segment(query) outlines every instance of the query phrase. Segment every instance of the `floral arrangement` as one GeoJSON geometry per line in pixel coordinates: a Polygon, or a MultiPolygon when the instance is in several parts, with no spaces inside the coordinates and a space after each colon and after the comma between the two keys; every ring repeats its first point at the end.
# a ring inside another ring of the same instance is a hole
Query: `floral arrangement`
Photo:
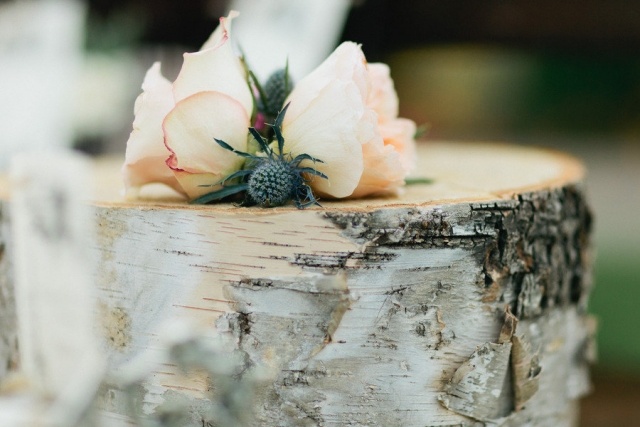
{"type": "Polygon", "coordinates": [[[238,14],[234,12],[220,19],[220,24],[199,52],[184,54],[184,62],[176,80],[172,83],[162,76],[158,62],[147,71],[142,87],[143,93],[136,99],[133,129],[128,140],[123,173],[127,197],[135,197],[142,186],[149,183],[164,183],[197,204],[244,196],[244,205],[279,206],[293,201],[300,209],[317,203],[318,198],[352,198],[397,194],[414,165],[416,124],[410,120],[398,117],[398,98],[386,64],[367,63],[360,46],[351,42],[344,42],[318,67],[294,85],[287,68],[277,70],[262,86],[243,60],[233,52],[230,39],[232,21],[238,14]]]}

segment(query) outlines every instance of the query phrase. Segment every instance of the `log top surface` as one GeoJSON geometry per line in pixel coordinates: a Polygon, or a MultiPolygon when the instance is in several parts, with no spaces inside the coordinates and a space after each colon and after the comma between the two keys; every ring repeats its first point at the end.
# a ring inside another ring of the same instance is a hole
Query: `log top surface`
{"type": "MultiPolygon", "coordinates": [[[[322,200],[323,210],[367,211],[385,207],[426,206],[508,199],[525,192],[548,189],[580,182],[584,177],[584,168],[580,161],[569,155],[553,150],[495,143],[422,142],[418,144],[419,161],[412,177],[433,179],[431,184],[415,184],[406,187],[402,195],[395,197],[332,201],[322,200]]],[[[190,205],[171,190],[161,185],[146,185],[141,194],[142,200],[128,201],[124,199],[120,170],[123,157],[107,157],[95,161],[95,189],[94,203],[99,206],[127,208],[174,209],[203,209],[224,211],[239,209],[258,214],[297,210],[294,206],[267,209],[255,208],[239,208],[229,203],[202,206],[190,205]]],[[[0,198],[7,199],[10,191],[6,177],[0,177],[0,198]]]]}

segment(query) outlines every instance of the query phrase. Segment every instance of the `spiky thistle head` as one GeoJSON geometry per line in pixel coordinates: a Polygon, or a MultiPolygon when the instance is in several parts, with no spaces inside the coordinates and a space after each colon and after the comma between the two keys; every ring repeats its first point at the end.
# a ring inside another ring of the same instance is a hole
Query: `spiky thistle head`
{"type": "Polygon", "coordinates": [[[285,67],[274,71],[268,78],[266,83],[262,84],[252,71],[248,67],[246,68],[251,86],[255,89],[255,104],[258,112],[264,115],[270,120],[276,117],[283,108],[286,99],[293,89],[294,83],[289,71],[288,60],[285,67]]]}
{"type": "Polygon", "coordinates": [[[246,168],[230,175],[221,182],[223,188],[219,190],[206,194],[192,201],[192,203],[203,204],[222,199],[231,195],[245,192],[245,198],[244,205],[258,205],[262,207],[272,207],[281,206],[292,200],[300,210],[312,205],[320,206],[311,188],[308,184],[308,177],[316,176],[325,179],[329,179],[326,175],[312,167],[301,167],[300,163],[305,160],[309,160],[315,163],[322,163],[322,161],[307,154],[301,154],[294,157],[289,153],[284,153],[284,139],[281,128],[283,120],[289,105],[286,105],[277,115],[275,122],[271,126],[277,142],[277,152],[269,144],[255,128],[249,128],[250,133],[259,145],[264,155],[256,155],[236,150],[224,141],[215,139],[221,147],[247,159],[246,168]],[[237,180],[241,181],[227,186],[227,183],[237,180]]]}
{"type": "Polygon", "coordinates": [[[302,184],[302,179],[299,173],[296,172],[296,168],[289,162],[276,159],[268,159],[260,162],[251,175],[249,176],[247,194],[250,199],[260,206],[281,206],[293,199],[294,190],[302,184]]]}
{"type": "Polygon", "coordinates": [[[278,115],[279,111],[283,108],[285,100],[292,90],[293,88],[293,82],[288,72],[288,66],[272,73],[264,85],[264,93],[265,97],[264,102],[264,112],[268,115],[274,117],[278,115]]]}

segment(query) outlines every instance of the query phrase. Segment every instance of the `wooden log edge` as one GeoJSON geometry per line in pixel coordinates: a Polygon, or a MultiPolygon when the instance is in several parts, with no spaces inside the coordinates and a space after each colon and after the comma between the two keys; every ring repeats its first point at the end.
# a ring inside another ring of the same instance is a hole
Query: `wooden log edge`
{"type": "MultiPolygon", "coordinates": [[[[120,160],[99,161],[95,169],[98,186],[94,199],[99,232],[96,253],[101,263],[95,279],[101,293],[99,309],[112,368],[128,361],[143,349],[157,347],[154,326],[169,315],[189,319],[231,340],[231,350],[244,354],[249,366],[267,365],[275,375],[270,384],[256,389],[257,425],[340,425],[347,420],[362,425],[489,425],[574,426],[577,422],[577,399],[587,392],[594,326],[585,309],[590,289],[590,215],[582,190],[585,169],[577,159],[556,151],[499,144],[429,143],[419,146],[420,161],[415,176],[434,179],[433,184],[409,186],[400,197],[322,202],[324,207],[300,211],[292,207],[268,209],[238,208],[230,204],[192,207],[159,187],[149,188],[144,201],[122,201],[118,171],[120,160]],[[505,339],[501,333],[507,320],[506,305],[519,320],[505,339]]],[[[175,367],[164,366],[138,391],[150,414],[165,401],[187,401],[191,407],[193,425],[206,425],[209,381],[201,376],[181,377],[175,367]]],[[[108,389],[104,409],[120,415],[128,405],[114,385],[108,389]]]]}
{"type": "MultiPolygon", "coordinates": [[[[415,206],[426,207],[452,203],[477,202],[508,199],[518,194],[544,189],[551,189],[582,182],[585,176],[585,169],[580,160],[566,153],[552,149],[493,142],[419,142],[418,147],[418,163],[411,177],[432,179],[434,183],[409,187],[398,197],[361,199],[357,200],[323,201],[324,209],[344,211],[368,211],[383,207],[396,207],[415,206]],[[488,177],[499,176],[500,184],[493,179],[486,182],[488,177]],[[464,168],[475,163],[473,172],[464,168]]],[[[174,192],[161,185],[151,185],[143,191],[141,200],[128,201],[124,199],[119,170],[123,160],[121,156],[106,156],[96,160],[93,166],[95,185],[92,203],[104,207],[171,209],[203,209],[211,211],[224,211],[236,208],[229,204],[216,204],[204,206],[189,205],[174,192]]],[[[0,175],[0,200],[10,198],[10,188],[6,176],[0,175]]],[[[291,205],[268,210],[250,209],[246,211],[257,215],[296,209],[291,205]]]]}

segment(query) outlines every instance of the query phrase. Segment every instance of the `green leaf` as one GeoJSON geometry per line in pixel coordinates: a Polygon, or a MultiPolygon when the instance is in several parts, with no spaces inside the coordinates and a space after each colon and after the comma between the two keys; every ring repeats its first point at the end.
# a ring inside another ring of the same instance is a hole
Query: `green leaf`
{"type": "Polygon", "coordinates": [[[271,157],[272,152],[273,153],[271,149],[265,140],[261,135],[255,128],[251,127],[250,126],[249,131],[254,138],[258,143],[262,149],[262,151],[269,155],[271,157]]]}
{"type": "Polygon", "coordinates": [[[279,127],[275,126],[273,126],[274,133],[276,137],[278,144],[278,151],[279,155],[283,155],[284,143],[284,138],[279,127]]]}
{"type": "Polygon", "coordinates": [[[281,131],[281,127],[287,110],[288,110],[290,103],[288,103],[278,114],[272,127],[274,131],[278,144],[279,154],[282,156],[284,147],[284,138],[281,131]]]}
{"type": "Polygon", "coordinates": [[[278,114],[276,118],[273,126],[276,127],[281,128],[286,112],[290,106],[290,102],[288,102],[278,114]]]}
{"type": "Polygon", "coordinates": [[[431,126],[430,124],[426,123],[427,124],[422,124],[416,128],[415,134],[414,135],[414,139],[419,139],[426,135],[430,130],[431,126]]]}
{"type": "Polygon", "coordinates": [[[258,92],[260,100],[262,104],[263,109],[266,108],[267,104],[267,96],[262,86],[257,78],[253,72],[254,71],[248,70],[249,74],[258,92]]]}
{"type": "Polygon", "coordinates": [[[293,166],[298,166],[301,161],[306,160],[310,160],[314,162],[315,163],[325,163],[321,160],[313,157],[307,154],[301,154],[297,156],[290,162],[295,165],[293,166]]]}
{"type": "Polygon", "coordinates": [[[248,189],[248,184],[245,183],[227,187],[221,189],[204,195],[190,201],[191,204],[205,204],[239,193],[248,189]]]}
{"type": "Polygon", "coordinates": [[[216,138],[214,138],[217,143],[223,148],[232,152],[238,155],[239,156],[247,158],[255,158],[257,157],[253,155],[245,152],[239,151],[235,149],[231,146],[225,142],[216,138]]]}
{"type": "Polygon", "coordinates": [[[328,176],[321,172],[309,167],[304,167],[306,168],[298,168],[297,171],[304,173],[321,177],[325,179],[328,179],[328,176]]]}
{"type": "Polygon", "coordinates": [[[246,77],[246,83],[251,94],[253,102],[253,106],[251,114],[252,119],[255,115],[257,110],[257,103],[254,94],[253,86],[251,84],[251,71],[247,61],[246,56],[241,46],[237,46],[240,52],[240,61],[244,69],[246,77]]]}
{"type": "Polygon", "coordinates": [[[312,190],[308,185],[304,185],[304,190],[303,188],[304,193],[302,195],[302,199],[298,193],[295,199],[296,208],[300,209],[304,209],[310,206],[315,205],[322,207],[321,205],[315,197],[312,190]],[[305,203],[304,200],[308,200],[305,203]]]}
{"type": "Polygon", "coordinates": [[[290,93],[291,91],[289,88],[290,79],[289,78],[289,61],[287,56],[285,67],[284,69],[285,71],[285,78],[284,83],[285,93],[287,97],[290,93]]]}
{"type": "Polygon", "coordinates": [[[434,179],[423,177],[415,177],[413,178],[409,178],[405,179],[405,184],[408,185],[433,184],[434,180],[434,179]]]}
{"type": "Polygon", "coordinates": [[[233,173],[228,176],[221,181],[220,184],[224,186],[227,181],[231,181],[231,180],[249,175],[254,172],[253,170],[249,169],[243,169],[245,170],[240,170],[233,173]]]}

